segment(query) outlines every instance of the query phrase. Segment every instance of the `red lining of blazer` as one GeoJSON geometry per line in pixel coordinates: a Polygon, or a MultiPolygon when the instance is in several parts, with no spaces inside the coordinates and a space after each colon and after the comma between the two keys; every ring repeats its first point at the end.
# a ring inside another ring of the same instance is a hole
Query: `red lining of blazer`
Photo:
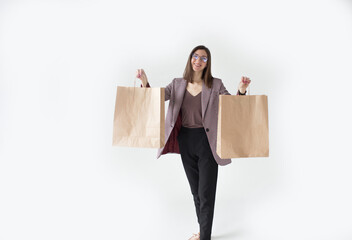
{"type": "Polygon", "coordinates": [[[178,116],[174,127],[167,141],[161,154],[174,153],[180,153],[177,137],[181,128],[182,123],[181,116],[181,111],[180,111],[178,116]]]}

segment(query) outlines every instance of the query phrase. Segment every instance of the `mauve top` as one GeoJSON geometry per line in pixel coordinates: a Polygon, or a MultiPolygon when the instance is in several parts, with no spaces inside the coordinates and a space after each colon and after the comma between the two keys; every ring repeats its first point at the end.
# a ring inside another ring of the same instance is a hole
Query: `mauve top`
{"type": "Polygon", "coordinates": [[[182,126],[189,128],[199,128],[203,127],[202,121],[201,104],[201,92],[199,93],[195,96],[191,95],[187,89],[185,92],[183,101],[181,106],[182,118],[182,126]]]}

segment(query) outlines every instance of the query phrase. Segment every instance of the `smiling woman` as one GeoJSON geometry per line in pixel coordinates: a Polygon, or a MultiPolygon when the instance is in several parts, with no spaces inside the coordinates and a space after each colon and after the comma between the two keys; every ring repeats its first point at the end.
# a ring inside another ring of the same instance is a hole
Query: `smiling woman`
{"type": "Polygon", "coordinates": [[[190,83],[193,83],[193,81],[199,82],[202,79],[204,79],[204,82],[207,87],[210,88],[212,87],[212,83],[213,77],[211,71],[211,54],[209,50],[209,49],[204,46],[200,45],[200,46],[195,47],[190,54],[186,66],[183,77],[190,83]]]}
{"type": "MultiPolygon", "coordinates": [[[[230,95],[220,79],[213,77],[211,73],[211,55],[209,49],[201,45],[194,48],[189,55],[183,78],[175,78],[165,89],[165,101],[170,100],[165,123],[165,146],[158,151],[158,159],[162,154],[173,153],[180,153],[182,162],[189,184],[193,197],[200,230],[199,234],[194,234],[190,240],[210,240],[211,238],[218,171],[218,165],[226,165],[231,163],[231,159],[221,159],[216,152],[217,130],[217,116],[219,104],[219,95],[230,95]]],[[[237,95],[245,95],[246,89],[250,82],[249,78],[241,78],[237,95]]],[[[142,69],[138,69],[136,77],[141,79],[143,87],[150,87],[145,73],[142,69]]]]}

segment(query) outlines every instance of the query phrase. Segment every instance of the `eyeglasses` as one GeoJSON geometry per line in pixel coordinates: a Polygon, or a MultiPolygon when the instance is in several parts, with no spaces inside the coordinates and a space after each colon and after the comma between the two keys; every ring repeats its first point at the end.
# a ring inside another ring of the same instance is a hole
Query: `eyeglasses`
{"type": "Polygon", "coordinates": [[[196,60],[198,60],[200,57],[201,59],[205,64],[207,62],[208,58],[203,56],[202,57],[198,56],[200,55],[194,54],[191,56],[196,60]]]}

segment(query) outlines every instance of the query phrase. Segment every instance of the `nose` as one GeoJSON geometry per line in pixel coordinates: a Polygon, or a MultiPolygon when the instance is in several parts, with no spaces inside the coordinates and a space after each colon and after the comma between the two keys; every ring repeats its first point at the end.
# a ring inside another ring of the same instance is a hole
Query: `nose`
{"type": "Polygon", "coordinates": [[[201,63],[202,62],[200,58],[199,58],[194,61],[197,63],[201,63]]]}

